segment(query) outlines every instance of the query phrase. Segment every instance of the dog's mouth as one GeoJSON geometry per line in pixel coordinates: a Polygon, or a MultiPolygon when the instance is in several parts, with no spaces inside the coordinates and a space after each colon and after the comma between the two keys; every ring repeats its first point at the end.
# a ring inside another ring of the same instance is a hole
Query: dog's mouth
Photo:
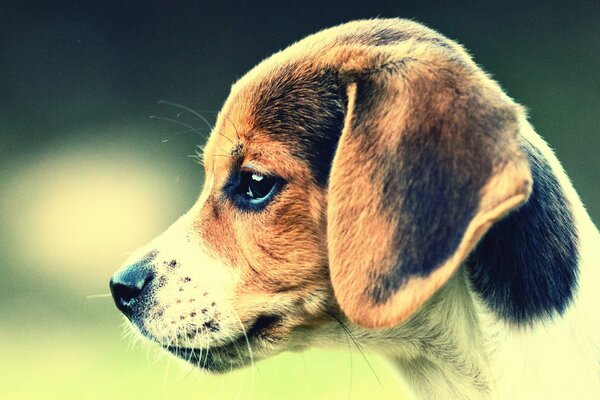
{"type": "Polygon", "coordinates": [[[272,339],[268,333],[271,329],[281,324],[282,318],[277,315],[262,315],[255,320],[250,327],[246,329],[246,333],[238,336],[227,343],[219,346],[212,346],[205,348],[199,348],[181,347],[172,345],[168,346],[163,346],[163,348],[179,358],[195,366],[208,371],[216,373],[224,373],[245,366],[258,359],[256,354],[252,352],[259,342],[272,339]]]}

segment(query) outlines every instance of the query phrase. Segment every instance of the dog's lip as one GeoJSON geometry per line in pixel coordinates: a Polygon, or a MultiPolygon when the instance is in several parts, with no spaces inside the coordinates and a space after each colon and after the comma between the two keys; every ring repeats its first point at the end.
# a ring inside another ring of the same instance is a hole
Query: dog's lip
{"type": "Polygon", "coordinates": [[[278,315],[270,314],[264,314],[257,317],[249,328],[245,330],[245,333],[236,337],[229,341],[219,346],[211,346],[203,348],[184,347],[169,345],[163,345],[162,347],[177,356],[190,357],[194,355],[202,356],[203,354],[207,354],[211,351],[215,351],[221,349],[225,349],[232,346],[235,346],[241,343],[245,345],[249,344],[249,341],[256,339],[259,334],[270,327],[276,325],[281,321],[282,317],[278,315]]]}
{"type": "Polygon", "coordinates": [[[245,342],[245,336],[242,335],[234,338],[231,340],[218,346],[200,347],[189,347],[173,345],[163,345],[162,347],[176,355],[183,355],[180,353],[185,353],[186,356],[192,353],[200,355],[211,351],[217,351],[221,349],[225,349],[233,346],[238,344],[243,341],[245,342]]]}
{"type": "Polygon", "coordinates": [[[253,338],[263,331],[271,327],[280,323],[282,319],[281,315],[273,314],[262,314],[257,317],[254,321],[250,327],[246,332],[248,338],[253,338]]]}
{"type": "Polygon", "coordinates": [[[222,372],[225,370],[214,362],[211,356],[211,352],[217,348],[200,349],[172,346],[163,346],[163,348],[180,359],[209,371],[218,372],[222,372]]]}
{"type": "MultiPolygon", "coordinates": [[[[189,356],[190,354],[194,354],[198,353],[198,355],[203,354],[208,351],[217,349],[215,348],[217,347],[201,348],[182,347],[178,346],[169,345],[167,346],[162,346],[162,347],[175,355],[180,356],[189,356]]],[[[228,345],[224,345],[223,348],[228,345]]],[[[233,343],[235,342],[230,342],[233,343]]]]}

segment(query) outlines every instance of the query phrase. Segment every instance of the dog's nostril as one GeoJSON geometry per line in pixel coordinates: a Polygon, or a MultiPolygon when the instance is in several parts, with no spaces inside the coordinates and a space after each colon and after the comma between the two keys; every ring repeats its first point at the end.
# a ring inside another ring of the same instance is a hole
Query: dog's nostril
{"type": "Polygon", "coordinates": [[[140,294],[143,289],[136,286],[132,287],[119,283],[113,282],[112,287],[113,295],[116,297],[123,303],[129,302],[140,294]]]}
{"type": "Polygon", "coordinates": [[[144,290],[152,280],[154,276],[147,265],[138,263],[125,268],[117,272],[110,280],[110,289],[117,308],[129,318],[132,316],[133,307],[136,301],[142,294],[144,290]]]}

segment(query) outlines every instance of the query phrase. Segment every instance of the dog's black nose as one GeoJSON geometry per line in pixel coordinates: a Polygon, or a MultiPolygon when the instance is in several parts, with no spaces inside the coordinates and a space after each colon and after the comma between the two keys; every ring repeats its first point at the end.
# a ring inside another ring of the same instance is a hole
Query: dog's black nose
{"type": "Polygon", "coordinates": [[[131,318],[135,303],[140,300],[142,293],[154,277],[147,258],[139,262],[120,270],[111,277],[109,285],[113,298],[118,309],[129,318],[131,318]]]}

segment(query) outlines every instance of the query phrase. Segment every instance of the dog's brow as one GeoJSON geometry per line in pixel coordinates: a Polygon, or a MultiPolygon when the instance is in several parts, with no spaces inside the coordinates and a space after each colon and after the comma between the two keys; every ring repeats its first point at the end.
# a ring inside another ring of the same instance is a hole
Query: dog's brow
{"type": "Polygon", "coordinates": [[[239,140],[238,142],[234,144],[234,145],[230,151],[230,155],[235,158],[239,158],[243,156],[244,149],[244,145],[239,140]]]}

